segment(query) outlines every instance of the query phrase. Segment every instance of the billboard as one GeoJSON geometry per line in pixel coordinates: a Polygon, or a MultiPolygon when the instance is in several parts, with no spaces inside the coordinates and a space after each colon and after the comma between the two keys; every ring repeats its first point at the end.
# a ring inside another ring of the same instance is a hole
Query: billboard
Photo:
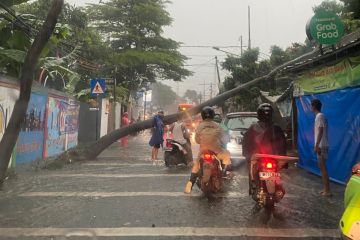
{"type": "Polygon", "coordinates": [[[324,67],[320,67],[314,70],[307,72],[299,77],[294,83],[294,96],[301,96],[306,95],[317,94],[345,88],[359,86],[360,84],[360,57],[354,57],[343,60],[335,65],[324,67]]]}

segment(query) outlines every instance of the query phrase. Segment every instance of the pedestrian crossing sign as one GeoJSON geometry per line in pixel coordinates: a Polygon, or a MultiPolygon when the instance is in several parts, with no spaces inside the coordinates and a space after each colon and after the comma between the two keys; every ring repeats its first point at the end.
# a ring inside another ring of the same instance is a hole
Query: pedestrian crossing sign
{"type": "Polygon", "coordinates": [[[95,97],[99,97],[97,96],[103,97],[105,95],[106,87],[106,83],[104,79],[91,79],[90,83],[91,91],[91,96],[95,97]]]}

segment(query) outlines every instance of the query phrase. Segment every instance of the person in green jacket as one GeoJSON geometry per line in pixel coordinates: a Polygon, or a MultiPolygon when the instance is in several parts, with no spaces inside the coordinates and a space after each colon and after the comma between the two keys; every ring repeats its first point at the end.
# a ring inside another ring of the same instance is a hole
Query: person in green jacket
{"type": "Polygon", "coordinates": [[[352,174],[353,174],[348,183],[345,191],[344,202],[345,206],[345,210],[340,221],[340,228],[342,232],[343,239],[350,239],[355,240],[360,239],[360,162],[354,166],[352,170],[352,174]]]}

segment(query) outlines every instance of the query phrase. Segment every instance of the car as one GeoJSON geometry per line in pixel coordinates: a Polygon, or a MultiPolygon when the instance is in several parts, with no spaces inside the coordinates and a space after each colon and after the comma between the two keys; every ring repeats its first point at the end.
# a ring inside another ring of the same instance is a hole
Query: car
{"type": "Polygon", "coordinates": [[[257,122],[258,121],[256,112],[233,112],[235,113],[231,113],[227,114],[222,123],[228,130],[228,131],[230,138],[236,140],[237,144],[241,144],[242,143],[243,135],[252,124],[257,122]]]}
{"type": "Polygon", "coordinates": [[[258,121],[256,112],[236,112],[232,113],[228,113],[222,121],[221,126],[227,130],[228,134],[229,142],[227,145],[227,149],[230,151],[232,158],[243,158],[242,153],[242,149],[241,145],[242,143],[243,135],[252,124],[258,121]]]}

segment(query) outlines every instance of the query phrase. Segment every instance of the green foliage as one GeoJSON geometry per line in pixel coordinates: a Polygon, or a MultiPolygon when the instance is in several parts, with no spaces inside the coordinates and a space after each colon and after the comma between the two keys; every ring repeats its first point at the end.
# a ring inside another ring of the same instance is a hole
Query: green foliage
{"type": "MultiPolygon", "coordinates": [[[[35,78],[47,79],[47,86],[59,90],[77,94],[81,98],[83,93],[89,91],[89,79],[99,77],[110,78],[117,77],[118,99],[127,100],[131,91],[135,91],[149,83],[164,79],[179,81],[189,76],[190,72],[184,68],[185,57],[178,51],[179,43],[173,40],[162,36],[164,27],[170,25],[172,20],[165,8],[167,1],[159,0],[113,0],[106,3],[91,5],[86,9],[75,7],[65,3],[57,25],[51,40],[42,52],[35,78]]],[[[0,73],[18,77],[23,63],[25,54],[37,32],[46,17],[51,4],[50,0],[36,0],[32,1],[18,0],[7,0],[5,5],[13,7],[7,12],[3,11],[0,21],[0,73]],[[12,16],[15,11],[17,16],[12,16]]]]}
{"type": "Polygon", "coordinates": [[[172,89],[170,86],[160,83],[162,82],[159,82],[152,84],[151,88],[152,90],[152,103],[154,106],[158,106],[162,109],[166,108],[165,107],[170,105],[174,103],[177,97],[177,95],[172,89]]]}
{"type": "Polygon", "coordinates": [[[358,0],[339,0],[344,3],[344,8],[345,12],[350,13],[352,15],[353,19],[355,19],[359,20],[360,18],[360,1],[358,0]]]}
{"type": "Polygon", "coordinates": [[[22,3],[24,3],[30,0],[1,0],[1,4],[5,5],[6,7],[10,7],[21,4],[22,3]]]}
{"type": "Polygon", "coordinates": [[[188,90],[190,89],[186,90],[185,95],[184,93],[184,98],[187,98],[192,101],[196,103],[197,104],[198,104],[200,99],[201,99],[201,96],[196,92],[198,91],[192,90],[188,90]]]}
{"type": "MultiPolygon", "coordinates": [[[[261,75],[268,72],[269,68],[269,61],[259,61],[259,48],[255,48],[245,51],[241,57],[228,56],[225,61],[222,65],[222,67],[230,72],[231,76],[226,77],[224,83],[224,90],[226,91],[234,88],[241,84],[248,82],[261,75]]],[[[234,100],[238,105],[238,110],[245,111],[252,111],[256,110],[258,103],[258,98],[260,93],[258,85],[248,90],[243,90],[234,100]]]]}
{"type": "MultiPolygon", "coordinates": [[[[259,61],[259,49],[255,48],[247,51],[240,57],[228,56],[222,66],[225,69],[229,71],[231,75],[225,78],[222,91],[231,90],[239,85],[255,79],[257,77],[263,76],[267,74],[276,67],[281,65],[290,60],[300,56],[312,50],[312,45],[308,42],[304,43],[306,44],[294,43],[289,47],[284,50],[278,46],[272,46],[271,49],[270,57],[271,58],[259,61]]],[[[240,111],[252,111],[256,110],[258,103],[258,99],[260,96],[260,90],[272,92],[272,94],[279,93],[279,89],[276,88],[275,81],[276,80],[272,79],[267,81],[259,83],[254,87],[249,90],[243,90],[234,100],[238,105],[240,111]]]]}
{"type": "Polygon", "coordinates": [[[271,51],[270,62],[271,66],[275,67],[280,65],[288,61],[289,60],[289,56],[287,54],[283,49],[278,46],[274,45],[275,46],[271,46],[270,51],[271,51]]]}
{"type": "Polygon", "coordinates": [[[345,25],[345,29],[347,33],[353,32],[354,31],[359,28],[360,28],[360,1],[358,0],[343,0],[339,3],[338,1],[334,0],[325,0],[319,5],[314,7],[313,10],[315,14],[319,11],[331,11],[339,15],[343,21],[345,25]]]}
{"type": "Polygon", "coordinates": [[[313,8],[314,13],[316,13],[320,11],[330,11],[335,13],[339,15],[342,14],[344,7],[344,5],[335,0],[325,0],[320,4],[314,7],[313,8]]]}
{"type": "Polygon", "coordinates": [[[140,88],[148,82],[153,82],[164,79],[170,79],[176,81],[180,81],[191,73],[183,67],[186,57],[182,55],[178,52],[179,43],[162,36],[163,31],[163,27],[170,25],[172,20],[165,8],[165,1],[161,0],[112,0],[102,4],[94,4],[87,8],[88,15],[91,16],[92,23],[101,34],[107,38],[108,43],[112,49],[113,61],[118,66],[117,73],[117,78],[120,83],[124,84],[131,90],[135,90],[140,88]]]}

